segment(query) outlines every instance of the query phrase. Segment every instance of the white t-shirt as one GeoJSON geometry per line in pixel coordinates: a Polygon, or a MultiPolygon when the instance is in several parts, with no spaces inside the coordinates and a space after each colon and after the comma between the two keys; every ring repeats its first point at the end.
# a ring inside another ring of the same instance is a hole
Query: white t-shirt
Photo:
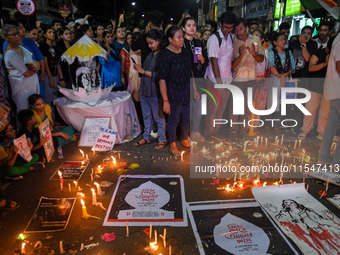
{"type": "Polygon", "coordinates": [[[326,99],[327,100],[331,100],[340,99],[340,74],[337,72],[336,67],[336,62],[340,60],[340,34],[338,34],[334,40],[333,43],[329,60],[324,87],[324,95],[326,99]]]}
{"type": "MultiPolygon", "coordinates": [[[[228,40],[225,39],[223,34],[219,28],[218,32],[222,40],[221,46],[219,46],[219,41],[216,35],[213,34],[209,39],[207,44],[208,58],[210,59],[211,57],[218,58],[218,64],[220,72],[221,79],[224,84],[230,84],[232,81],[232,76],[231,67],[232,63],[233,45],[231,35],[228,35],[228,40]]],[[[210,62],[205,74],[205,77],[210,79],[212,82],[216,83],[216,82],[212,67],[212,63],[210,62]]]]}

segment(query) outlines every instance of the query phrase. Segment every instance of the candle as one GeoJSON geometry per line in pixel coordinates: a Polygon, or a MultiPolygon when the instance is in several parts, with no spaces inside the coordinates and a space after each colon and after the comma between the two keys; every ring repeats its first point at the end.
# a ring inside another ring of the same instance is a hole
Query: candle
{"type": "Polygon", "coordinates": [[[245,140],[244,145],[243,151],[246,151],[247,143],[250,141],[246,141],[245,140]]]}
{"type": "Polygon", "coordinates": [[[152,236],[152,224],[150,222],[150,227],[149,238],[153,237],[152,236]]]}
{"type": "Polygon", "coordinates": [[[304,161],[305,151],[303,148],[303,155],[302,153],[301,163],[305,162],[304,161]]]}
{"type": "Polygon", "coordinates": [[[301,140],[299,138],[299,149],[301,146],[301,140]]]}
{"type": "Polygon", "coordinates": [[[85,202],[84,203],[83,199],[81,199],[82,209],[82,218],[84,219],[88,219],[89,217],[89,216],[86,209],[85,202]]]}
{"type": "Polygon", "coordinates": [[[186,151],[182,151],[181,154],[181,161],[183,161],[183,156],[185,152],[186,151]]]}
{"type": "Polygon", "coordinates": [[[21,254],[26,254],[25,247],[26,243],[24,241],[21,246],[21,254]]]}
{"type": "Polygon", "coordinates": [[[171,248],[171,244],[169,247],[169,255],[171,255],[171,251],[172,253],[171,248]]]}
{"type": "Polygon", "coordinates": [[[261,145],[263,142],[263,137],[261,135],[261,145]]]}
{"type": "Polygon", "coordinates": [[[294,149],[295,151],[297,144],[297,140],[295,140],[294,149]]]}
{"type": "Polygon", "coordinates": [[[73,181],[76,191],[77,189],[78,182],[77,181],[73,181]]]}
{"type": "Polygon", "coordinates": [[[278,136],[275,136],[275,144],[279,143],[278,142],[278,136]]]}
{"type": "Polygon", "coordinates": [[[154,230],[155,238],[155,243],[157,243],[157,230],[154,230]]]}
{"type": "Polygon", "coordinates": [[[71,192],[71,185],[72,184],[68,183],[69,192],[71,192]]]}
{"type": "Polygon", "coordinates": [[[97,205],[97,199],[96,195],[95,190],[94,188],[91,188],[92,194],[92,205],[97,205]]]}
{"type": "Polygon", "coordinates": [[[100,184],[99,184],[96,182],[94,182],[94,184],[97,188],[97,194],[99,195],[103,195],[103,193],[101,189],[100,184]]]}
{"type": "Polygon", "coordinates": [[[268,138],[265,138],[265,146],[267,147],[268,138]]]}
{"type": "Polygon", "coordinates": [[[114,166],[116,166],[116,160],[114,156],[111,156],[113,163],[114,166]]]}
{"type": "Polygon", "coordinates": [[[91,150],[93,151],[93,155],[95,155],[95,150],[92,148],[91,150]]]}
{"type": "Polygon", "coordinates": [[[81,152],[83,159],[85,156],[84,151],[80,149],[79,148],[80,154],[81,152]]]}
{"type": "Polygon", "coordinates": [[[60,178],[60,188],[62,192],[63,190],[63,181],[62,172],[58,170],[58,174],[60,178]]]}
{"type": "Polygon", "coordinates": [[[307,193],[309,188],[309,183],[306,188],[307,193]]]}
{"type": "Polygon", "coordinates": [[[166,228],[164,228],[163,237],[163,242],[165,248],[166,246],[166,228]]]}
{"type": "Polygon", "coordinates": [[[60,250],[60,254],[62,254],[66,251],[63,250],[63,243],[64,242],[60,241],[59,246],[60,250]]]}
{"type": "Polygon", "coordinates": [[[88,154],[86,154],[86,155],[86,159],[88,162],[89,158],[88,154]]]}
{"type": "Polygon", "coordinates": [[[91,181],[93,181],[93,169],[92,167],[92,172],[90,176],[91,177],[91,181]]]}
{"type": "Polygon", "coordinates": [[[326,183],[326,187],[325,191],[329,191],[328,190],[330,179],[329,175],[326,183]]]}
{"type": "Polygon", "coordinates": [[[320,199],[324,196],[325,192],[326,191],[323,191],[320,197],[320,199]]]}
{"type": "Polygon", "coordinates": [[[118,151],[118,158],[120,161],[120,153],[118,151]]]}
{"type": "Polygon", "coordinates": [[[281,141],[281,146],[283,144],[284,134],[282,134],[281,141]]]}
{"type": "Polygon", "coordinates": [[[126,221],[126,235],[128,238],[129,234],[129,230],[128,221],[126,221]]]}

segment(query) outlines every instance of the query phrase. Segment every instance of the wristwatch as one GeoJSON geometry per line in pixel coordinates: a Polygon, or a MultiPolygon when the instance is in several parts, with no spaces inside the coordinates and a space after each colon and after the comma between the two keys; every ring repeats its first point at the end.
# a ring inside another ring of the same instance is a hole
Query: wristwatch
{"type": "Polygon", "coordinates": [[[301,48],[306,47],[306,44],[301,44],[301,48]]]}

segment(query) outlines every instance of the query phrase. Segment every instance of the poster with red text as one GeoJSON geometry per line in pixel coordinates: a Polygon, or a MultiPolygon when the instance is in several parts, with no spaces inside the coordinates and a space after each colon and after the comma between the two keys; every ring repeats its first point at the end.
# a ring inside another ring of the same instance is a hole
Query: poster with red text
{"type": "Polygon", "coordinates": [[[111,129],[107,129],[101,128],[95,143],[93,147],[92,146],[92,150],[97,151],[108,151],[112,150],[116,141],[116,133],[115,131],[111,129]]]}
{"type": "Polygon", "coordinates": [[[253,195],[280,228],[299,248],[303,254],[316,254],[321,255],[336,254],[340,254],[340,219],[335,215],[306,191],[304,182],[298,184],[291,184],[256,188],[252,188],[253,195]]]}
{"type": "Polygon", "coordinates": [[[46,143],[42,146],[44,146],[44,150],[46,155],[47,162],[50,162],[55,150],[54,148],[52,136],[50,128],[49,119],[47,118],[43,123],[39,125],[39,131],[42,138],[46,138],[46,143]]]}
{"type": "Polygon", "coordinates": [[[208,254],[236,254],[240,255],[269,254],[275,254],[279,255],[288,254],[299,254],[290,244],[283,234],[279,231],[275,225],[254,199],[247,199],[246,200],[216,201],[210,201],[194,202],[188,203],[188,214],[198,246],[201,255],[208,254]]]}
{"type": "Polygon", "coordinates": [[[149,226],[151,224],[155,226],[170,226],[187,227],[187,222],[184,189],[184,185],[182,177],[178,175],[138,175],[128,176],[120,176],[117,182],[116,188],[110,203],[103,225],[106,226],[125,226],[127,220],[130,226],[149,226]]]}

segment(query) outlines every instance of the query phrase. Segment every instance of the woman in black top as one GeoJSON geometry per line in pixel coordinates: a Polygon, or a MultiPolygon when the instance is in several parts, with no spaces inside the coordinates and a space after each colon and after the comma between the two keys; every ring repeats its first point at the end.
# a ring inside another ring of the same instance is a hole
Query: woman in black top
{"type": "MultiPolygon", "coordinates": [[[[201,83],[205,73],[206,65],[207,54],[202,42],[194,38],[196,31],[196,20],[192,17],[188,17],[183,20],[182,25],[185,31],[184,38],[184,44],[183,49],[184,53],[190,57],[191,63],[191,69],[195,78],[195,82],[193,88],[195,88],[201,83]]],[[[199,130],[201,118],[201,103],[198,93],[196,98],[191,97],[191,108],[190,110],[192,118],[192,123],[190,135],[191,139],[198,142],[203,142],[205,141],[204,137],[200,134],[199,130]]],[[[192,90],[190,95],[196,95],[192,90]]]]}
{"type": "Polygon", "coordinates": [[[182,29],[178,27],[171,27],[167,32],[167,37],[169,41],[169,45],[159,53],[158,66],[158,70],[160,90],[163,100],[163,110],[168,116],[168,136],[170,144],[170,152],[176,156],[180,155],[176,145],[176,129],[179,119],[181,119],[180,129],[181,127],[181,142],[184,147],[190,147],[190,143],[188,139],[189,135],[190,121],[190,79],[192,75],[190,58],[182,50],[184,43],[184,39],[182,29]]]}
{"type": "Polygon", "coordinates": [[[56,97],[56,92],[55,88],[57,83],[57,76],[58,58],[56,48],[54,45],[55,37],[56,37],[54,29],[50,27],[47,27],[44,31],[45,42],[41,44],[39,48],[44,57],[45,61],[45,68],[47,76],[44,82],[45,92],[46,103],[47,103],[52,106],[53,105],[53,101],[56,97]]]}
{"type": "Polygon", "coordinates": [[[67,62],[65,61],[61,61],[60,59],[63,54],[67,49],[71,47],[71,31],[68,29],[60,28],[62,29],[58,30],[59,36],[61,39],[57,44],[56,48],[57,52],[58,60],[58,84],[62,87],[72,88],[72,83],[71,76],[69,73],[69,67],[67,62]]]}

